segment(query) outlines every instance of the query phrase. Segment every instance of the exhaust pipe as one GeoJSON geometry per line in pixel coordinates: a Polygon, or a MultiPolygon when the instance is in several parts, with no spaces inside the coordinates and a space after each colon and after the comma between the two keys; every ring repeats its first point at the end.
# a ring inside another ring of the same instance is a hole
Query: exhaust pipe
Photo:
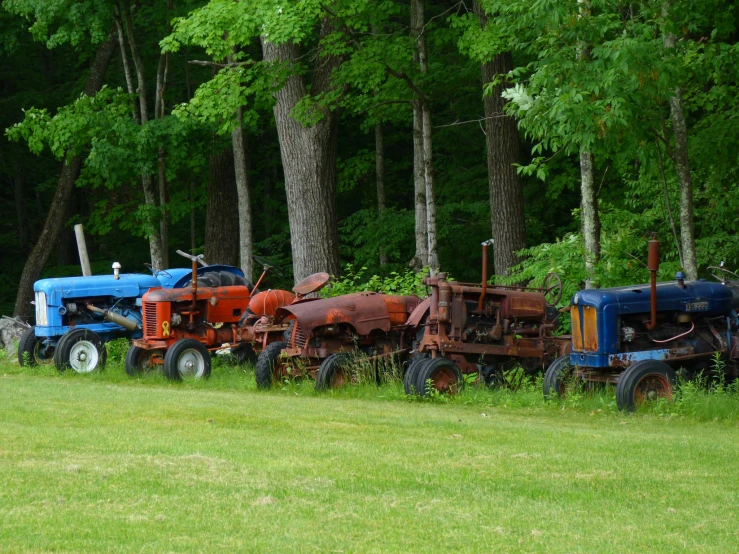
{"type": "Polygon", "coordinates": [[[91,304],[86,304],[87,308],[91,311],[102,315],[104,320],[117,324],[130,331],[134,331],[140,328],[139,322],[107,309],[101,309],[91,304]]]}
{"type": "Polygon", "coordinates": [[[656,233],[652,233],[651,238],[648,243],[648,269],[650,272],[650,289],[651,296],[650,300],[651,308],[651,318],[649,322],[646,326],[649,331],[654,330],[657,325],[657,273],[659,269],[659,242],[656,238],[656,233]]]}
{"type": "Polygon", "coordinates": [[[488,272],[488,258],[487,254],[488,246],[494,244],[494,239],[490,239],[482,243],[482,291],[478,303],[478,311],[482,311],[483,305],[487,290],[488,272]]]}

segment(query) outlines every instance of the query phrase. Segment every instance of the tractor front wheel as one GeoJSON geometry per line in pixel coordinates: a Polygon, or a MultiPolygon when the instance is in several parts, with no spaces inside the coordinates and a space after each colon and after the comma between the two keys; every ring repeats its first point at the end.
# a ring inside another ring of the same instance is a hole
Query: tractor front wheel
{"type": "Polygon", "coordinates": [[[416,390],[418,390],[421,396],[430,396],[434,390],[440,393],[456,394],[464,388],[464,379],[459,368],[454,362],[447,358],[443,357],[438,357],[425,360],[419,367],[416,384],[416,390]]]}
{"type": "Polygon", "coordinates": [[[184,379],[198,379],[210,377],[211,369],[211,355],[207,348],[201,343],[194,339],[180,339],[172,345],[165,355],[164,364],[164,373],[168,379],[180,381],[184,379]]]}
{"type": "Polygon", "coordinates": [[[55,348],[53,339],[49,337],[37,337],[35,334],[35,327],[31,327],[22,333],[17,350],[19,364],[22,366],[27,366],[31,367],[39,365],[45,365],[53,363],[53,359],[55,348]]]}
{"type": "Polygon", "coordinates": [[[151,358],[157,354],[161,355],[161,351],[152,351],[137,347],[132,345],[128,350],[125,357],[125,370],[128,375],[132,377],[135,377],[152,370],[156,365],[151,362],[151,358]]]}
{"type": "Polygon", "coordinates": [[[347,384],[351,381],[351,373],[350,369],[351,363],[351,357],[347,352],[330,354],[320,365],[316,378],[316,390],[320,391],[332,388],[339,388],[347,384]]]}
{"type": "Polygon", "coordinates": [[[413,357],[408,368],[405,373],[403,382],[404,384],[404,390],[406,395],[414,395],[419,393],[419,391],[416,387],[418,371],[422,364],[429,359],[429,354],[415,354],[413,357]]]}
{"type": "Polygon", "coordinates": [[[676,381],[676,375],[673,369],[665,363],[657,360],[642,360],[628,367],[620,377],[616,390],[617,405],[620,410],[635,411],[640,404],[664,398],[671,401],[676,381]]]}
{"type": "Polygon", "coordinates": [[[283,349],[287,347],[287,343],[283,341],[277,341],[269,344],[260,354],[257,360],[255,376],[257,387],[261,389],[267,389],[271,388],[274,382],[279,381],[281,374],[281,365],[278,359],[283,349]]]}
{"type": "Polygon", "coordinates": [[[107,352],[103,341],[97,333],[84,329],[74,329],[64,334],[57,344],[54,354],[54,362],[58,371],[63,372],[70,368],[77,373],[82,374],[90,373],[104,366],[107,359],[107,352]]]}
{"type": "Polygon", "coordinates": [[[557,359],[550,365],[545,374],[543,384],[543,393],[546,400],[565,397],[566,384],[567,378],[572,374],[572,368],[570,364],[570,356],[566,355],[557,359]]]}

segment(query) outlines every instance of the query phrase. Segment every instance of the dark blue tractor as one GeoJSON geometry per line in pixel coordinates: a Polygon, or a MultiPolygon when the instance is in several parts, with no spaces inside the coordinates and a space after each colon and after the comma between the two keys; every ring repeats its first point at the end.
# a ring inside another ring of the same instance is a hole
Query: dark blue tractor
{"type": "Polygon", "coordinates": [[[617,406],[622,410],[634,410],[640,403],[661,398],[671,398],[678,373],[685,379],[690,379],[702,372],[710,373],[719,368],[729,379],[739,375],[739,276],[721,267],[709,268],[720,282],[686,281],[684,273],[678,272],[674,281],[657,283],[656,274],[659,264],[659,243],[653,239],[649,243],[649,269],[652,275],[650,284],[604,289],[583,290],[574,295],[570,305],[572,329],[572,353],[558,359],[549,367],[544,380],[544,397],[563,396],[568,378],[591,384],[606,383],[616,384],[617,406]],[[717,355],[722,361],[716,363],[717,355]]]}
{"type": "MultiPolygon", "coordinates": [[[[119,274],[120,264],[113,264],[115,274],[80,277],[41,279],[34,284],[36,326],[28,329],[21,337],[18,349],[18,358],[21,365],[54,364],[60,372],[69,368],[79,373],[88,373],[104,365],[107,353],[103,343],[118,338],[140,338],[142,334],[141,298],[151,287],[179,288],[191,285],[192,268],[181,268],[162,270],[151,275],[139,274],[119,274]]],[[[241,270],[228,265],[205,265],[198,269],[198,286],[248,285],[241,270]]]]}

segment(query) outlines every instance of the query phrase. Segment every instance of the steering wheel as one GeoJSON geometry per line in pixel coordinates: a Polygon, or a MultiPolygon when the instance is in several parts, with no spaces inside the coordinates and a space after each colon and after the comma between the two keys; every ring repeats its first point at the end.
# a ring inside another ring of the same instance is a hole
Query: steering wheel
{"type": "Polygon", "coordinates": [[[274,264],[265,258],[256,255],[252,255],[252,259],[264,267],[267,267],[277,275],[280,276],[284,276],[284,273],[277,268],[274,264]]]}
{"type": "Polygon", "coordinates": [[[560,277],[555,271],[547,274],[542,285],[542,289],[544,290],[545,302],[548,306],[553,307],[557,305],[561,299],[563,294],[562,287],[562,282],[560,277]]]}
{"type": "Polygon", "coordinates": [[[723,278],[715,273],[711,272],[711,274],[717,281],[724,282],[728,280],[739,280],[739,276],[737,273],[733,272],[722,266],[710,266],[706,269],[722,272],[725,276],[726,275],[733,277],[733,279],[728,279],[724,276],[723,278]]]}

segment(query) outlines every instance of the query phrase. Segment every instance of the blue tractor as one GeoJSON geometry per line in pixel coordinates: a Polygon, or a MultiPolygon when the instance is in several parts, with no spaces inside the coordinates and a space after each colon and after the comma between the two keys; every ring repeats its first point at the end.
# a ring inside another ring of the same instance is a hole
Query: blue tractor
{"type": "Polygon", "coordinates": [[[712,268],[713,274],[720,282],[686,281],[684,273],[678,272],[674,281],[657,283],[656,274],[659,267],[659,242],[653,238],[649,242],[649,258],[650,284],[603,289],[583,290],[574,295],[570,305],[572,329],[572,353],[556,360],[546,372],[543,386],[545,397],[564,396],[568,378],[591,384],[606,383],[616,384],[616,396],[619,409],[632,411],[644,402],[672,396],[678,372],[684,379],[691,379],[702,372],[711,373],[718,365],[729,379],[739,377],[739,276],[721,266],[712,268]],[[720,356],[721,362],[715,363],[715,356],[720,356]]]}
{"type": "MultiPolygon", "coordinates": [[[[190,286],[192,278],[192,268],[178,268],[159,271],[152,275],[138,274],[120,274],[120,264],[113,263],[113,275],[42,279],[34,283],[36,326],[28,329],[21,337],[18,349],[18,361],[22,365],[54,364],[60,372],[70,369],[78,373],[89,373],[105,365],[107,353],[103,343],[118,338],[140,338],[142,334],[142,319],[141,298],[151,287],[178,288],[190,286]]],[[[208,265],[197,258],[203,266],[198,268],[198,286],[248,285],[241,269],[225,265],[208,265]]],[[[181,255],[192,257],[178,250],[181,255]]]]}

